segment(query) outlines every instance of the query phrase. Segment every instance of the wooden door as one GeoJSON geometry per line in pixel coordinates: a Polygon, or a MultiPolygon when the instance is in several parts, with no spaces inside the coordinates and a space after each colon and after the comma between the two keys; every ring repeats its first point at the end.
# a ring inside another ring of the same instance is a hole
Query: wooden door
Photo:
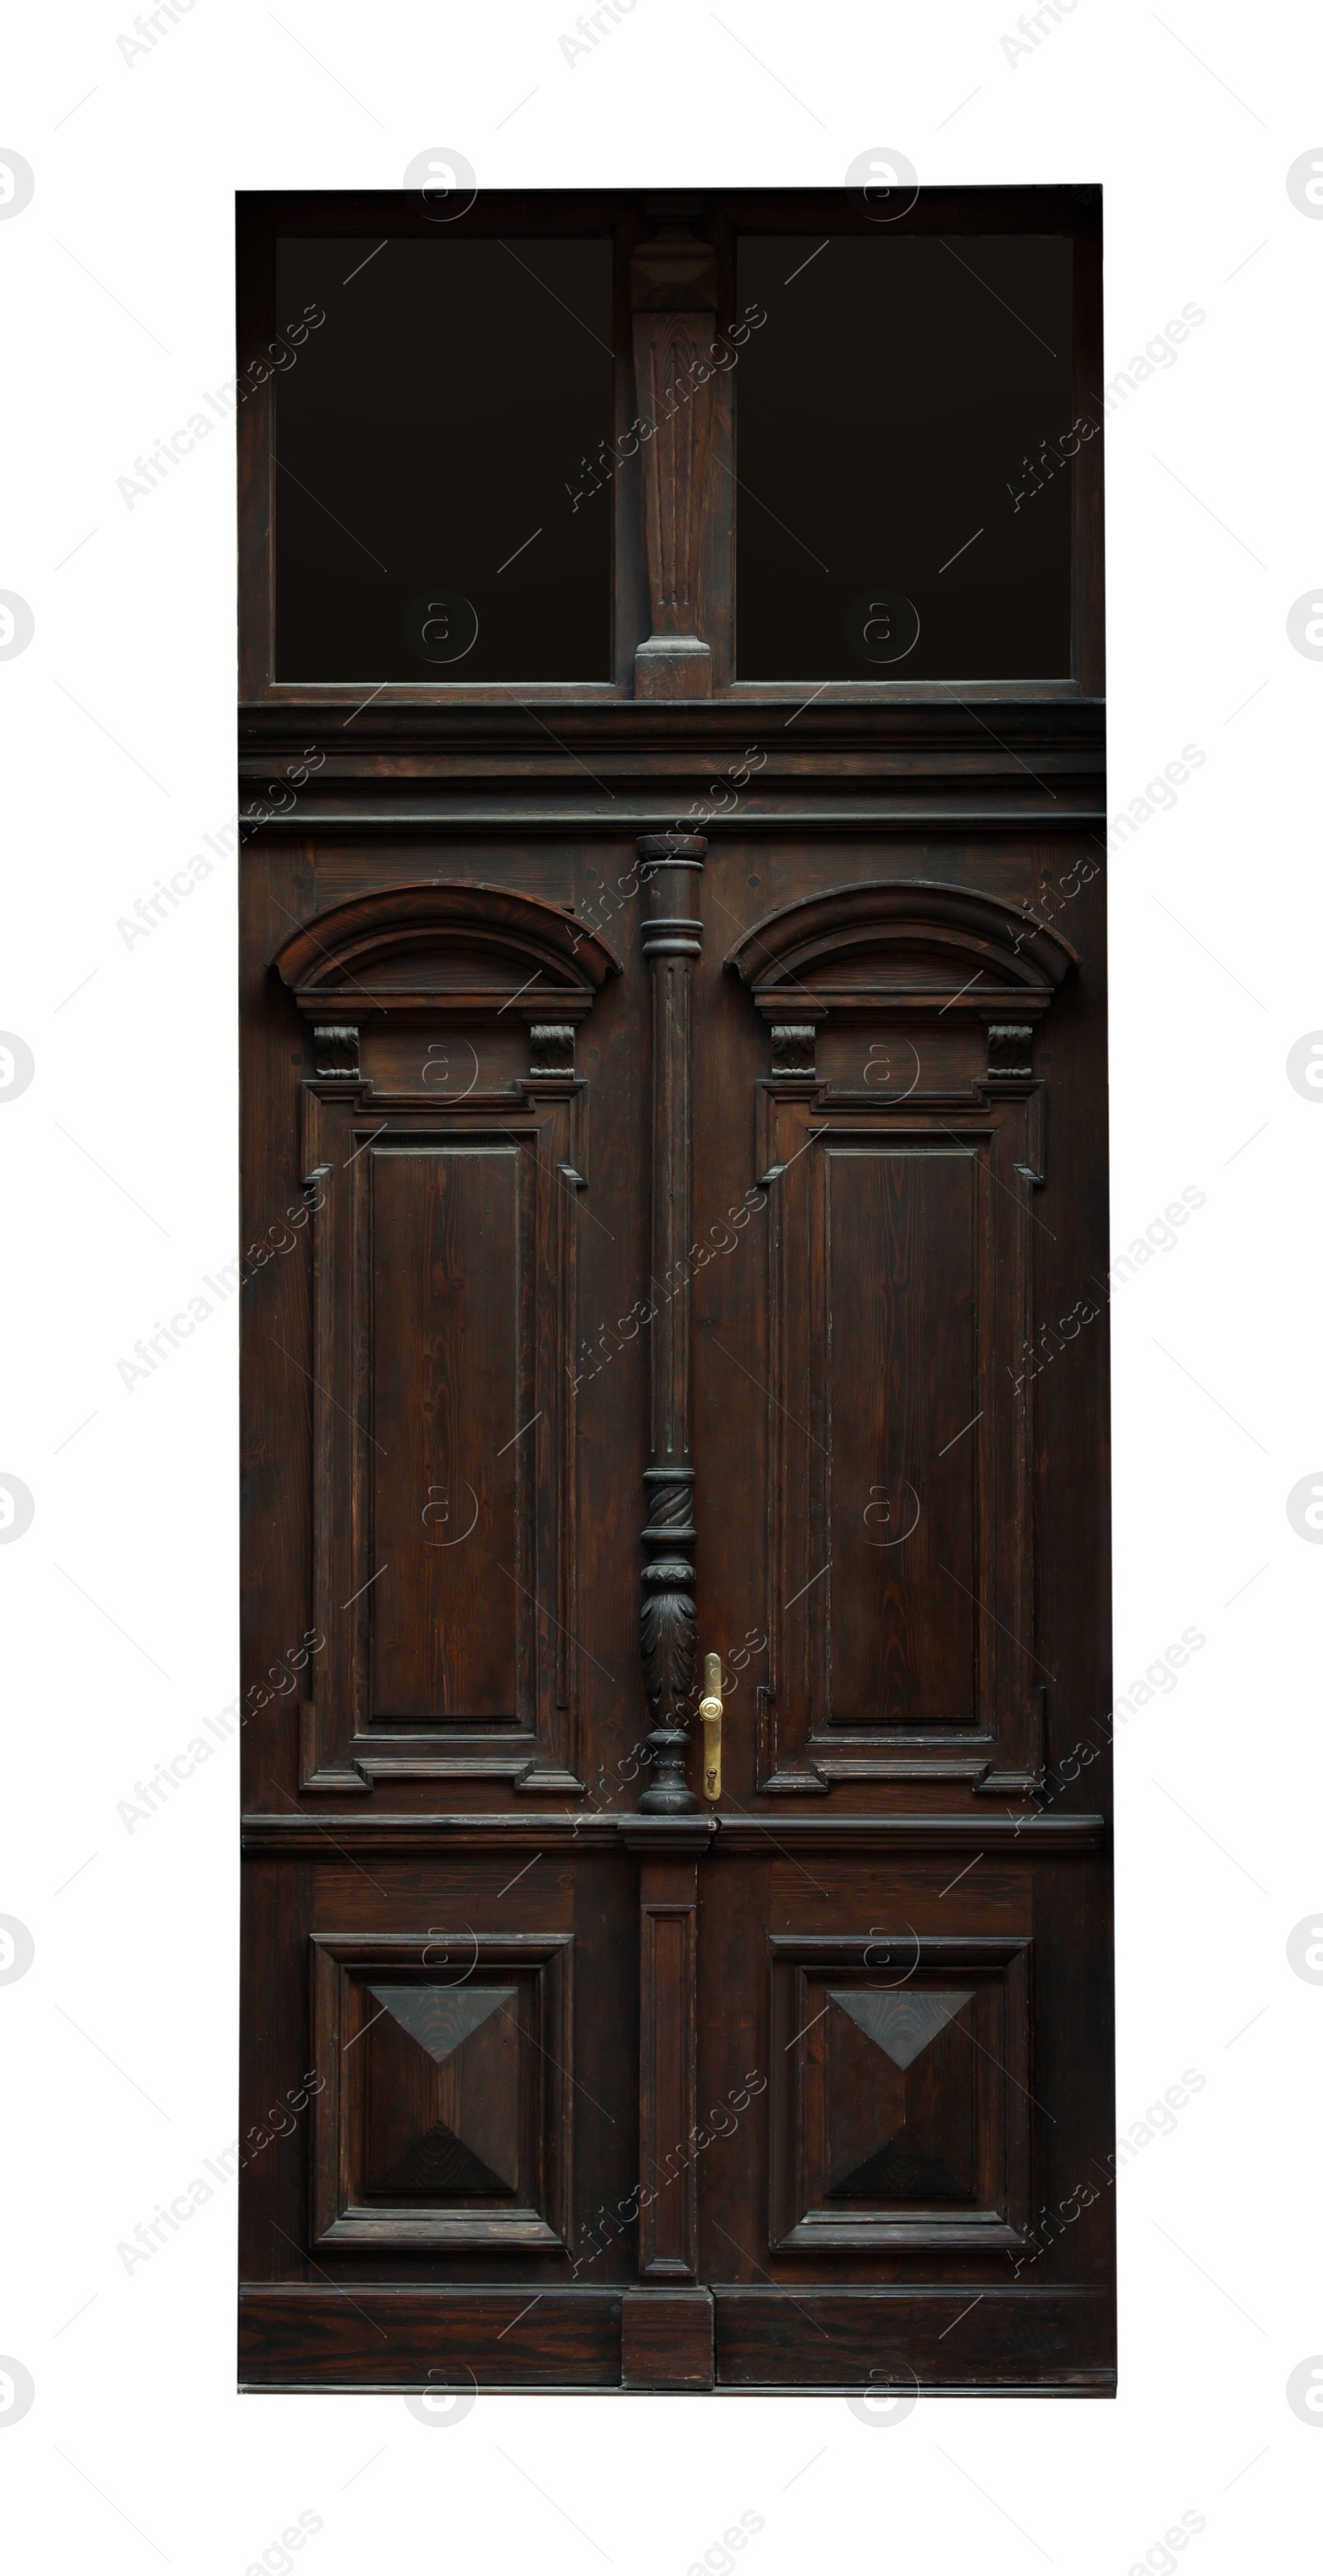
{"type": "Polygon", "coordinates": [[[1109,2392],[1113,2385],[1107,1756],[1105,820],[1101,743],[1095,191],[789,197],[247,200],[243,220],[246,1637],[243,2377],[248,2386],[1109,2392]],[[988,567],[946,592],[942,545],[983,509],[988,567]],[[909,387],[872,444],[861,433],[898,344],[909,387]],[[862,353],[833,381],[833,296],[858,317],[862,353]],[[1054,364],[1026,364],[1004,319],[1007,289],[1054,364]],[[543,414],[508,395],[554,355],[543,414]],[[822,582],[799,591],[775,546],[811,554],[822,582]],[[359,251],[377,241],[372,306],[352,300],[359,251]],[[479,394],[447,394],[467,352],[479,394]]]}

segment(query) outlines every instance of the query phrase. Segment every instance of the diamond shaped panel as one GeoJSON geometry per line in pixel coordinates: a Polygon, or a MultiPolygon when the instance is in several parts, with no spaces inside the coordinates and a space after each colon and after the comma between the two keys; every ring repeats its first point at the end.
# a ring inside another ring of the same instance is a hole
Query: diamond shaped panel
{"type": "Polygon", "coordinates": [[[520,2191],[516,1990],[513,1986],[450,1988],[381,1985],[366,1989],[375,2011],[364,2024],[363,2043],[371,2049],[368,2072],[368,2185],[375,2192],[446,2197],[474,2194],[510,2197],[520,2191]]]}

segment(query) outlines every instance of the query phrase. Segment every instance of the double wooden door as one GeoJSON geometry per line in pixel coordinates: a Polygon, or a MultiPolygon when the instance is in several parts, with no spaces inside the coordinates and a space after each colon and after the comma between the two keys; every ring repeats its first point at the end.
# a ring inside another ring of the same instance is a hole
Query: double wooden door
{"type": "Polygon", "coordinates": [[[1105,1072],[1096,733],[1081,710],[1043,704],[1010,746],[968,707],[706,703],[661,616],[632,704],[545,719],[526,709],[253,707],[245,720],[250,782],[301,766],[294,808],[252,808],[245,852],[247,1599],[243,2377],[250,2386],[792,2390],[1111,2388],[1109,1945],[1101,1778],[1106,1769],[1105,1072]],[[605,795],[566,791],[565,746],[605,795]]]}

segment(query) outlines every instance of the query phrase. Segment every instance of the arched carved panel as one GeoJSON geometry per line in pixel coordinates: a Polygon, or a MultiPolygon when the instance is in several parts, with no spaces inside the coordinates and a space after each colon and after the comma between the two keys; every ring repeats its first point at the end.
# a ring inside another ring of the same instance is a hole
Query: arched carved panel
{"type": "Polygon", "coordinates": [[[524,1022],[583,1019],[607,976],[620,973],[620,961],[605,941],[564,910],[507,886],[440,882],[390,887],[328,908],[287,938],[273,962],[306,1017],[358,1021],[368,1012],[444,1012],[483,1017],[515,1009],[524,1022]]]}
{"type": "Polygon", "coordinates": [[[806,1006],[818,1013],[865,1004],[927,1010],[959,1008],[977,1017],[1011,1003],[1028,1018],[1040,1017],[1068,971],[1079,963],[1076,952],[1059,934],[1038,923],[1032,912],[981,892],[935,881],[912,880],[847,885],[785,907],[747,930],[724,960],[747,984],[764,1015],[783,1017],[806,1006]]]}
{"type": "Polygon", "coordinates": [[[574,1033],[618,959],[569,912],[503,886],[437,883],[391,887],[328,908],[284,941],[273,964],[313,1032],[313,1065],[302,1086],[303,1169],[311,1202],[313,1357],[308,1373],[316,1637],[303,1716],[303,1786],[363,1790],[395,1778],[488,1778],[537,1793],[578,1788],[574,1622],[576,1524],[574,1464],[577,1200],[588,1187],[587,1079],[574,1068],[574,1033]]]}
{"type": "Polygon", "coordinates": [[[755,1088],[756,1181],[768,1190],[769,1676],[761,1692],[760,1788],[804,1794],[843,1782],[945,1776],[994,1793],[1029,1788],[1043,1753],[1042,1668],[1035,1655],[1031,1403],[1025,1354],[1034,1319],[1035,1196],[1045,1176],[1044,1084],[1031,1063],[1034,1028],[1078,958],[1026,910],[963,887],[913,881],[841,886],[776,912],[744,934],[726,958],[771,1030],[770,1067],[755,1088]]]}

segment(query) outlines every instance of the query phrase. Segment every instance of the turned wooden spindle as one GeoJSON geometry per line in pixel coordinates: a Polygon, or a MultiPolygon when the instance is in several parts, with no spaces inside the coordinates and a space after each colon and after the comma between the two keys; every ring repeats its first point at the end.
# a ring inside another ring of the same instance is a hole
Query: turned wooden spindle
{"type": "Polygon", "coordinates": [[[638,845],[644,888],[644,951],[652,982],[652,1117],[650,1429],[639,1640],[652,1729],[647,1740],[652,1762],[651,1783],[639,1800],[642,1812],[687,1813],[699,1804],[683,1777],[688,1741],[686,1718],[697,1670],[690,1367],[692,1210],[692,977],[702,947],[700,903],[705,839],[676,833],[641,837],[638,845]]]}

